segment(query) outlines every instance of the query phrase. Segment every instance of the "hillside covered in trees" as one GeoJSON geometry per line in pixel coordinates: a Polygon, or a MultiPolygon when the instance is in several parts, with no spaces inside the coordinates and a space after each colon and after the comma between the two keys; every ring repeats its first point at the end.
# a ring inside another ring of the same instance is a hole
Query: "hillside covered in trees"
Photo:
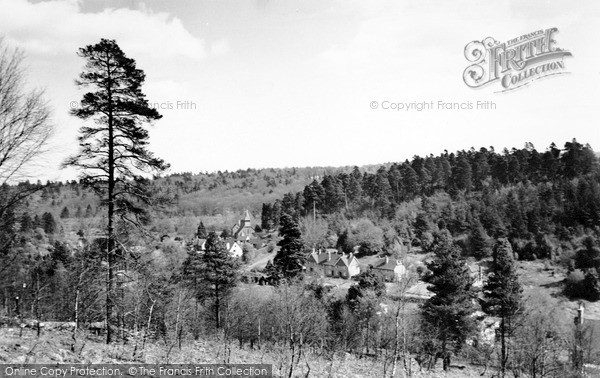
{"type": "MultiPolygon", "coordinates": [[[[580,360],[563,356],[571,347],[587,345],[587,362],[598,359],[590,341],[591,329],[581,330],[580,341],[570,339],[572,319],[563,313],[547,293],[523,292],[516,270],[516,260],[538,260],[566,278],[554,295],[593,302],[599,299],[600,173],[598,158],[590,146],[572,140],[559,149],[555,144],[540,152],[531,144],[498,153],[491,149],[473,149],[371,167],[273,169],[159,176],[145,182],[149,191],[164,199],[161,206],[150,208],[140,230],[116,221],[117,252],[116,309],[120,341],[132,344],[134,359],[144,359],[146,340],[166,349],[202,338],[225,348],[235,339],[240,348],[283,348],[281,368],[287,371],[302,370],[303,353],[315,353],[332,364],[341,350],[372,358],[384,372],[400,369],[413,375],[412,364],[432,370],[440,359],[447,370],[457,357],[478,367],[493,355],[497,369],[552,369],[559,377],[580,360]],[[369,269],[361,273],[346,293],[303,277],[302,268],[312,249],[335,248],[359,257],[384,256],[401,261],[408,268],[405,278],[390,285],[369,269]],[[261,274],[271,277],[272,287],[240,284],[239,270],[266,251],[245,252],[243,261],[232,261],[218,235],[237,221],[248,208],[259,236],[279,233],[266,250],[275,255],[261,274]],[[500,324],[502,347],[474,343],[479,329],[491,319],[500,324]],[[404,292],[422,280],[434,297],[420,306],[406,300],[404,292]],[[477,290],[466,261],[479,261],[494,278],[477,290]],[[540,355],[529,355],[516,344],[533,343],[558,359],[536,362],[540,355]],[[548,339],[533,339],[535,327],[547,327],[549,321],[561,326],[545,329],[548,339]],[[208,238],[205,252],[199,254],[193,240],[208,238]],[[555,309],[544,314],[535,312],[541,308],[555,309]]],[[[31,192],[24,203],[3,215],[2,265],[1,296],[3,322],[55,322],[102,328],[106,269],[103,206],[97,194],[80,182],[6,184],[2,190],[31,192]]],[[[77,348],[77,337],[70,347],[77,348]]]]}

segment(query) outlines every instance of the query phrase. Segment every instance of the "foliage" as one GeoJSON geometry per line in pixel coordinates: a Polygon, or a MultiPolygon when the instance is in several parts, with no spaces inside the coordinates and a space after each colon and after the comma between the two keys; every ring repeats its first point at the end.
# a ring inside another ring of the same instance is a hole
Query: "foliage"
{"type": "Polygon", "coordinates": [[[287,214],[283,214],[280,222],[281,226],[279,232],[283,239],[277,244],[280,248],[273,260],[273,264],[277,271],[280,278],[291,279],[301,274],[305,258],[304,249],[304,245],[301,238],[301,233],[298,225],[295,219],[291,216],[287,214]]]}
{"type": "Polygon", "coordinates": [[[106,234],[108,239],[106,257],[108,263],[107,296],[106,306],[107,316],[107,343],[114,341],[114,329],[117,321],[115,310],[116,293],[115,268],[116,262],[115,217],[117,216],[138,226],[147,222],[147,208],[138,204],[152,205],[157,198],[151,194],[147,180],[139,174],[146,172],[162,171],[169,166],[160,159],[155,157],[147,148],[149,133],[142,125],[161,117],[155,109],[150,107],[141,90],[145,77],[143,71],[137,68],[134,60],[127,57],[114,40],[102,39],[99,43],[79,49],[78,55],[86,60],[86,64],[76,83],[79,87],[93,89],[84,95],[79,108],[72,109],[71,114],[83,120],[93,119],[94,124],[82,126],[79,131],[80,152],[65,161],[64,165],[77,167],[82,170],[81,181],[95,190],[107,207],[107,221],[106,234]]]}
{"type": "Polygon", "coordinates": [[[238,279],[239,261],[228,253],[223,243],[215,233],[211,232],[208,236],[205,247],[205,251],[202,255],[191,251],[183,265],[183,278],[195,293],[197,299],[209,304],[212,309],[212,322],[214,322],[216,329],[222,327],[222,322],[221,317],[223,309],[226,304],[233,289],[237,285],[238,279]]]}
{"type": "Polygon", "coordinates": [[[449,366],[452,353],[460,351],[466,340],[473,334],[475,327],[474,321],[471,315],[476,310],[473,302],[474,294],[472,287],[472,279],[465,261],[460,255],[459,249],[453,244],[451,236],[448,231],[444,230],[435,235],[433,246],[434,258],[427,266],[430,273],[425,280],[431,285],[427,288],[435,294],[427,300],[422,307],[422,315],[424,324],[423,328],[438,341],[430,352],[437,358],[442,357],[445,371],[449,366]]]}
{"type": "Polygon", "coordinates": [[[500,375],[505,377],[511,347],[510,342],[515,330],[515,318],[522,306],[522,288],[519,282],[518,277],[513,259],[513,252],[509,242],[505,239],[499,239],[494,247],[493,260],[487,282],[484,287],[484,294],[486,303],[483,310],[489,314],[500,318],[500,322],[499,333],[501,345],[501,354],[499,358],[500,370],[500,375]]]}

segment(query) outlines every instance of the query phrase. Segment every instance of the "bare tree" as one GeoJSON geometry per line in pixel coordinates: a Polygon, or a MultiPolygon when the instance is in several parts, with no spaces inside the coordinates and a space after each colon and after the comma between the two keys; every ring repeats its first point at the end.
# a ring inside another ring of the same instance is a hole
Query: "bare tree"
{"type": "Polygon", "coordinates": [[[50,111],[43,97],[43,91],[39,90],[27,91],[25,87],[25,77],[23,69],[23,62],[24,56],[21,50],[9,47],[0,37],[0,184],[3,184],[23,173],[23,169],[25,165],[32,162],[35,157],[39,156],[52,133],[53,127],[50,121],[50,111]]]}
{"type": "Polygon", "coordinates": [[[50,120],[50,111],[43,99],[43,92],[38,90],[27,91],[25,84],[25,77],[23,69],[23,54],[20,50],[9,47],[0,37],[0,275],[7,270],[18,256],[8,253],[14,237],[14,212],[19,203],[34,191],[40,188],[36,186],[25,186],[13,187],[6,185],[15,179],[25,177],[24,168],[43,152],[43,148],[54,130],[50,120]]]}

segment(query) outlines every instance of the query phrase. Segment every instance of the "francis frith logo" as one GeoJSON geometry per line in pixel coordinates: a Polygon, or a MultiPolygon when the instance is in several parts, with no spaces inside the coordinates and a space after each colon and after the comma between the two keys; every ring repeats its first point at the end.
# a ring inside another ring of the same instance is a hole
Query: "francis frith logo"
{"type": "Polygon", "coordinates": [[[463,74],[464,81],[469,87],[478,88],[497,82],[501,85],[500,93],[522,87],[541,78],[566,73],[564,58],[573,55],[568,51],[558,47],[553,35],[559,32],[557,28],[540,29],[502,43],[491,37],[486,38],[481,41],[473,41],[466,45],[464,53],[466,58],[471,64],[465,70],[463,74]]]}

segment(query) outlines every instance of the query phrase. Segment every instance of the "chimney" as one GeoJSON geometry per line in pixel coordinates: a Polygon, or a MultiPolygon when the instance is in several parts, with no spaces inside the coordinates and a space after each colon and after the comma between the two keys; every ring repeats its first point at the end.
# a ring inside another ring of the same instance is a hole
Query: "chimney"
{"type": "Polygon", "coordinates": [[[331,252],[330,251],[326,252],[328,253],[328,260],[326,261],[330,261],[331,259],[331,252]]]}
{"type": "Polygon", "coordinates": [[[385,258],[385,264],[387,265],[389,262],[389,258],[387,255],[385,258]]]}
{"type": "Polygon", "coordinates": [[[315,252],[315,248],[312,248],[312,252],[314,255],[315,252]]]}
{"type": "Polygon", "coordinates": [[[353,257],[353,253],[351,253],[353,252],[349,253],[349,257],[348,260],[351,261],[353,257]]]}

